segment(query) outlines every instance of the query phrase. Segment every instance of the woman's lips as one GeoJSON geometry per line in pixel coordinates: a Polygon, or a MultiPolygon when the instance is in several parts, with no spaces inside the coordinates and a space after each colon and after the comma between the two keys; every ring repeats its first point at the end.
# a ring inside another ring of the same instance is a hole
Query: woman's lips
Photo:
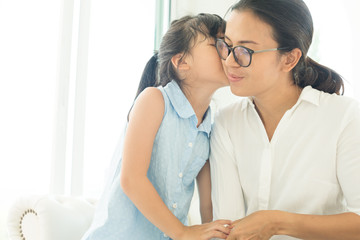
{"type": "Polygon", "coordinates": [[[228,72],[227,76],[229,81],[232,82],[238,82],[242,80],[243,79],[245,78],[243,77],[241,77],[236,75],[230,74],[228,72]]]}

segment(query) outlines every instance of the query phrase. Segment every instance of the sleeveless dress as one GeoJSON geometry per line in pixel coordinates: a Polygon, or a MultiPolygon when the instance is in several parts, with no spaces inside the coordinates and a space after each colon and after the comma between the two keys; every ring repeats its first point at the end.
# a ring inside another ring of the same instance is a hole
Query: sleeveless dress
{"type": "MultiPolygon", "coordinates": [[[[149,167],[147,175],[165,204],[171,211],[183,224],[187,225],[187,217],[194,190],[194,180],[209,157],[209,137],[211,129],[211,113],[209,107],[202,123],[197,129],[197,118],[192,107],[176,82],[172,81],[164,87],[157,87],[163,94],[165,105],[164,117],[155,138],[149,167]]],[[[120,185],[120,173],[122,158],[122,141],[120,141],[113,158],[110,169],[112,170],[102,195],[98,203],[91,226],[81,240],[117,240],[128,239],[135,240],[170,239],[149,221],[142,214],[124,193],[120,185]]]]}

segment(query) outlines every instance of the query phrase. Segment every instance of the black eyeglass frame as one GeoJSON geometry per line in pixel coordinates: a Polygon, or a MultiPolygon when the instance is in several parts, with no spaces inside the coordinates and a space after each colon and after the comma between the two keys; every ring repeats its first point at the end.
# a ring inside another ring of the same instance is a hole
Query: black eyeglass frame
{"type": "Polygon", "coordinates": [[[222,60],[226,60],[228,56],[229,56],[232,51],[233,55],[233,56],[237,64],[238,64],[242,67],[249,67],[252,61],[252,56],[254,53],[258,53],[265,52],[281,50],[288,49],[288,47],[284,47],[274,48],[262,50],[255,51],[251,49],[244,46],[239,45],[232,47],[231,47],[222,39],[218,39],[220,38],[216,39],[215,44],[216,49],[219,56],[222,60]],[[238,48],[236,47],[240,47],[246,50],[249,54],[250,58],[249,60],[249,64],[245,66],[241,65],[234,52],[235,48],[238,48]],[[226,58],[224,58],[222,57],[218,48],[218,42],[223,42],[227,48],[228,50],[228,54],[226,58]]]}

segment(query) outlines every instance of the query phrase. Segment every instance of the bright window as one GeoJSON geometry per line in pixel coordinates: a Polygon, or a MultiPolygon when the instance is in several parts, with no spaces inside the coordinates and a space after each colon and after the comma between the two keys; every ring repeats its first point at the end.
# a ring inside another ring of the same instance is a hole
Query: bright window
{"type": "Polygon", "coordinates": [[[0,125],[0,240],[6,240],[6,218],[8,209],[17,197],[26,195],[56,193],[65,194],[72,194],[72,184],[81,185],[77,193],[97,197],[101,191],[105,172],[126,119],[127,112],[135,95],[142,71],[147,61],[153,55],[155,28],[155,0],[127,1],[95,0],[32,0],[0,0],[0,108],[1,112],[0,125]],[[84,152],[79,146],[74,135],[76,124],[80,122],[76,116],[80,109],[74,106],[81,106],[80,111],[85,112],[84,131],[84,152]],[[76,151],[84,155],[82,173],[76,176],[73,171],[73,159],[76,151]],[[57,168],[52,172],[54,149],[65,157],[57,160],[66,168],[57,168]],[[59,130],[66,141],[61,141],[62,147],[54,148],[56,135],[59,130]],[[78,85],[80,77],[84,84],[78,85]],[[58,116],[65,117],[57,122],[58,116]],[[85,98],[79,98],[79,91],[85,98]]]}
{"type": "Polygon", "coordinates": [[[88,77],[87,86],[85,128],[84,163],[84,196],[99,196],[104,182],[106,170],[114,152],[116,144],[119,139],[126,122],[127,113],[131,106],[139,83],[143,68],[152,55],[154,46],[155,20],[155,1],[111,1],[111,4],[104,4],[104,0],[97,0],[92,3],[92,14],[90,31],[88,77]]]}
{"type": "Polygon", "coordinates": [[[31,0],[1,0],[0,5],[0,108],[1,113],[0,122],[0,190],[1,194],[0,203],[0,240],[5,239],[6,229],[5,223],[8,207],[18,195],[30,194],[40,194],[49,192],[50,171],[54,109],[54,98],[56,78],[57,56],[59,32],[59,17],[61,0],[31,0]]]}

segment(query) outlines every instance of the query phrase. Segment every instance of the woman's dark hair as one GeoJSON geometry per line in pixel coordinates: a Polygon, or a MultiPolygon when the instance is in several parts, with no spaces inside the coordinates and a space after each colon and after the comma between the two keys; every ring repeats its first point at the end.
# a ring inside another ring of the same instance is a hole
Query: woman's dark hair
{"type": "Polygon", "coordinates": [[[182,80],[178,75],[171,61],[172,57],[179,53],[183,53],[183,56],[190,53],[192,47],[200,33],[206,38],[216,38],[219,32],[224,33],[225,29],[225,22],[222,18],[215,14],[208,14],[202,13],[195,16],[185,16],[177,20],[175,20],[171,23],[170,27],[163,37],[160,46],[159,50],[148,62],[143,71],[135,99],[146,87],[158,86],[160,85],[164,86],[171,81],[175,80],[181,88],[182,86],[182,80]]]}
{"type": "Polygon", "coordinates": [[[293,79],[295,84],[302,88],[309,85],[318,90],[330,93],[340,94],[342,88],[342,95],[344,91],[344,85],[342,77],[333,70],[316,62],[306,55],[312,42],[313,32],[313,21],[309,10],[303,0],[241,0],[231,7],[231,11],[238,10],[236,11],[248,10],[252,11],[255,15],[272,27],[274,40],[279,44],[279,47],[287,47],[281,52],[288,52],[295,48],[299,48],[302,52],[302,56],[293,70],[293,79]]]}

